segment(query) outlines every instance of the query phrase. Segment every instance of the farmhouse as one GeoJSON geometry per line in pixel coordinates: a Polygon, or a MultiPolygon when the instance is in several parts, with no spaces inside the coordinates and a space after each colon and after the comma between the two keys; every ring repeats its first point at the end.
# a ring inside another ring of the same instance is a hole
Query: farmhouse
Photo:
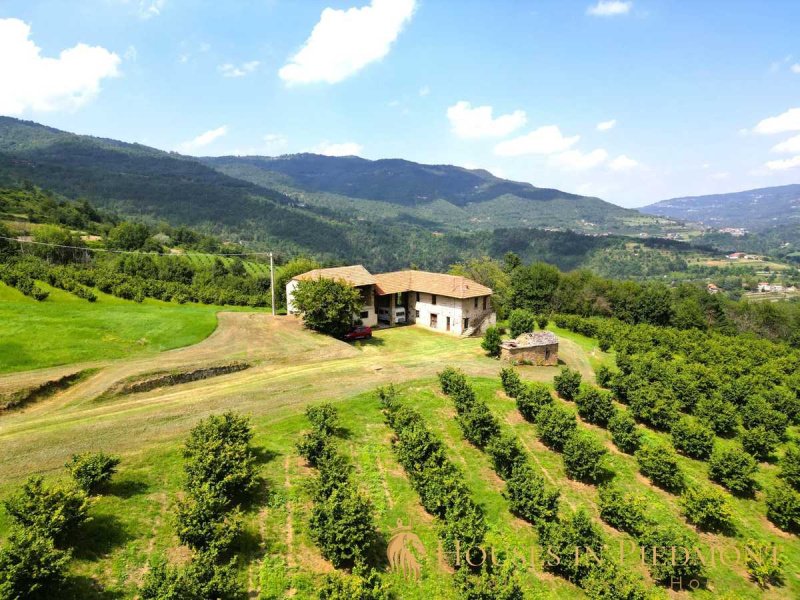
{"type": "Polygon", "coordinates": [[[407,323],[457,335],[467,336],[482,332],[497,321],[491,303],[491,289],[465,277],[413,270],[408,270],[372,275],[361,265],[313,270],[295,277],[286,286],[288,313],[297,313],[293,300],[294,291],[300,281],[324,278],[343,281],[359,289],[364,300],[360,315],[355,315],[364,325],[375,326],[380,322],[390,326],[407,323]]]}
{"type": "Polygon", "coordinates": [[[506,341],[501,344],[501,359],[508,360],[514,363],[527,363],[539,366],[554,366],[558,364],[558,346],[559,342],[557,336],[551,332],[545,331],[532,333],[523,333],[514,340],[506,341]]]}

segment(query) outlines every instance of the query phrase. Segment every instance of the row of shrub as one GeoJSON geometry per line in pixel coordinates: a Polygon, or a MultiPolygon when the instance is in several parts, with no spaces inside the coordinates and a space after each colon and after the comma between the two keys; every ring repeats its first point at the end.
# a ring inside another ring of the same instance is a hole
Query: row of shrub
{"type": "Polygon", "coordinates": [[[477,567],[471,567],[465,555],[471,549],[481,545],[487,529],[485,512],[482,506],[474,502],[460,470],[447,457],[444,445],[427,427],[422,416],[418,412],[402,403],[394,386],[378,388],[378,396],[388,425],[394,432],[393,448],[400,463],[404,468],[426,511],[437,518],[438,534],[447,558],[457,570],[453,581],[461,597],[471,600],[495,599],[522,600],[523,592],[517,575],[511,563],[499,564],[486,560],[477,567]]]}
{"type": "Polygon", "coordinates": [[[175,508],[175,525],[178,539],[192,551],[192,561],[183,568],[170,566],[163,556],[154,559],[139,591],[141,600],[160,600],[164,598],[238,600],[246,596],[237,578],[235,557],[232,552],[242,531],[241,504],[249,499],[261,483],[257,475],[256,456],[250,444],[253,434],[249,420],[243,416],[228,412],[222,415],[213,415],[199,422],[191,431],[182,451],[185,477],[182,496],[177,500],[175,508]]]}
{"type": "Polygon", "coordinates": [[[0,599],[56,597],[64,591],[68,566],[80,527],[89,518],[90,496],[101,492],[116,471],[120,459],[100,453],[87,453],[73,456],[66,466],[71,478],[69,483],[46,484],[41,476],[30,477],[17,493],[2,502],[11,524],[11,531],[6,544],[0,550],[0,599]]]}
{"type": "Polygon", "coordinates": [[[40,288],[31,277],[17,269],[0,263],[0,281],[16,289],[25,295],[30,297],[38,301],[44,301],[50,293],[40,288]]]}
{"type": "MultiPolygon", "coordinates": [[[[657,429],[669,431],[675,448],[688,457],[708,461],[710,478],[737,495],[752,496],[757,487],[758,460],[770,460],[787,437],[787,425],[800,423],[800,373],[797,369],[800,352],[788,346],[741,335],[698,334],[668,328],[645,325],[633,326],[609,319],[585,318],[560,314],[555,318],[559,325],[585,335],[596,337],[604,348],[615,347],[619,372],[601,366],[597,374],[598,384],[611,389],[618,400],[627,404],[637,419],[657,429]],[[727,449],[715,448],[715,436],[737,436],[738,445],[727,449]]],[[[788,532],[800,530],[800,492],[786,482],[767,489],[767,517],[788,532]]],[[[680,488],[683,478],[670,468],[665,479],[666,486],[680,488]]]]}

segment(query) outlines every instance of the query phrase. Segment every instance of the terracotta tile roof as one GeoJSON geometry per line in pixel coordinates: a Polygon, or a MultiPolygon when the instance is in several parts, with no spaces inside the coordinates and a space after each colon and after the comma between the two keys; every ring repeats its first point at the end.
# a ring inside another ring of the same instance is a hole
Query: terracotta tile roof
{"type": "Polygon", "coordinates": [[[351,266],[317,269],[295,276],[293,280],[309,280],[328,279],[341,280],[346,282],[353,286],[358,286],[371,285],[376,283],[376,278],[366,270],[364,266],[360,265],[353,265],[351,266]]]}
{"type": "Polygon", "coordinates": [[[422,292],[461,299],[491,295],[491,289],[465,277],[411,270],[380,274],[376,275],[377,292],[381,295],[410,291],[422,292]]]}

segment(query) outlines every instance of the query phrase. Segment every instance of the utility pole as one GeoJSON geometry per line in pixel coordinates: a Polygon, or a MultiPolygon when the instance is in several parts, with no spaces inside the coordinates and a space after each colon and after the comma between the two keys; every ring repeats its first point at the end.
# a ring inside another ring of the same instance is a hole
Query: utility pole
{"type": "Polygon", "coordinates": [[[274,270],[273,253],[271,252],[269,253],[270,261],[270,267],[271,289],[271,300],[272,314],[274,317],[276,313],[275,302],[275,285],[274,270]]]}

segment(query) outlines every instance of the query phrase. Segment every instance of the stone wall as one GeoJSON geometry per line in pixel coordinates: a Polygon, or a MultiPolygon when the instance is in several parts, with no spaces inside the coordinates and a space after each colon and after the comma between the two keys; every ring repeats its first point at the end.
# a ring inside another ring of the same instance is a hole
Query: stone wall
{"type": "Polygon", "coordinates": [[[539,366],[554,366],[558,364],[558,343],[536,346],[523,346],[511,347],[505,344],[501,348],[501,359],[509,361],[516,364],[523,364],[527,363],[539,366]]]}

